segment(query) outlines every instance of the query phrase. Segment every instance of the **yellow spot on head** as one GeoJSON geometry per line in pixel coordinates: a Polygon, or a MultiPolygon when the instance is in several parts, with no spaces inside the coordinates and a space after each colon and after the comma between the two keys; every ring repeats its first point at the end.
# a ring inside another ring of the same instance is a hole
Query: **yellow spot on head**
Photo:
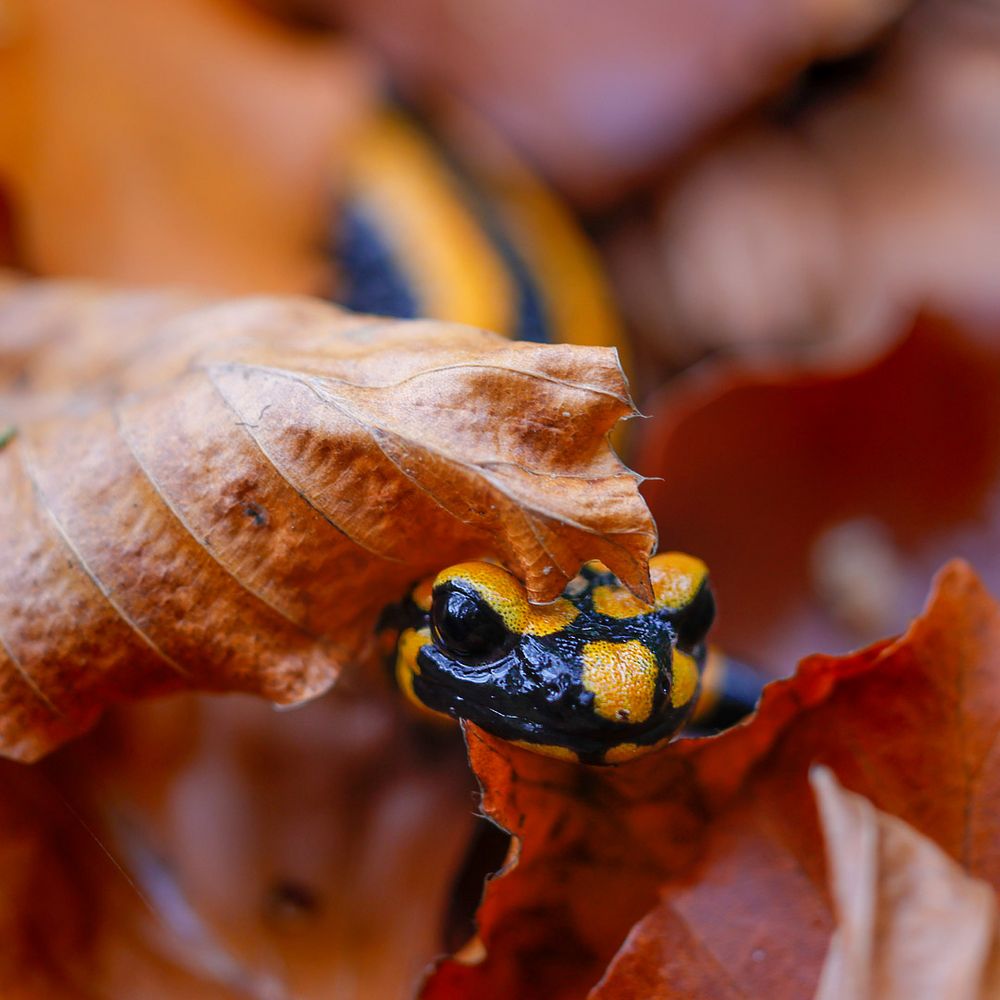
{"type": "Polygon", "coordinates": [[[408,628],[401,632],[397,645],[397,655],[395,669],[395,676],[397,684],[410,702],[424,713],[437,719],[450,718],[429,708],[416,696],[413,686],[413,676],[421,674],[417,658],[420,649],[431,642],[430,629],[425,627],[420,629],[408,628]]]}
{"type": "Polygon", "coordinates": [[[707,566],[699,559],[679,552],[668,552],[659,554],[651,559],[649,565],[656,607],[673,610],[679,609],[690,603],[697,593],[708,574],[707,566]]]}
{"type": "Polygon", "coordinates": [[[609,764],[623,763],[657,750],[661,749],[674,740],[672,735],[651,744],[642,745],[634,743],[622,743],[607,750],[604,756],[604,763],[609,764]]]}
{"type": "Polygon", "coordinates": [[[500,617],[508,630],[517,635],[545,636],[557,632],[572,622],[578,615],[578,609],[568,600],[560,598],[550,604],[538,605],[529,604],[523,585],[511,574],[495,564],[483,562],[467,562],[450,567],[440,573],[433,581],[433,588],[448,582],[462,581],[469,584],[500,617]]]}
{"type": "Polygon", "coordinates": [[[570,762],[577,762],[578,758],[577,754],[569,748],[556,745],[534,743],[527,741],[517,740],[513,740],[512,743],[521,748],[543,755],[570,762]]]}
{"type": "Polygon", "coordinates": [[[468,562],[454,565],[439,573],[433,584],[434,589],[448,582],[462,581],[471,585],[499,616],[510,631],[517,634],[523,634],[529,622],[529,606],[523,586],[513,575],[496,565],[483,562],[468,562]]]}
{"type": "Polygon", "coordinates": [[[652,610],[652,606],[646,604],[634,596],[625,587],[609,585],[600,585],[593,590],[592,595],[594,610],[601,614],[620,619],[632,618],[647,613],[652,610]]]}
{"type": "Polygon", "coordinates": [[[564,598],[559,598],[555,602],[545,605],[530,605],[528,620],[523,629],[524,633],[536,636],[545,636],[557,632],[572,622],[579,613],[577,608],[569,601],[564,598]]]}
{"type": "Polygon", "coordinates": [[[621,643],[598,641],[589,643],[582,649],[582,683],[585,689],[594,694],[594,711],[603,718],[624,723],[640,723],[647,720],[652,710],[658,672],[656,657],[641,641],[631,640],[621,643]]]}
{"type": "Polygon", "coordinates": [[[699,671],[695,660],[688,654],[675,648],[673,652],[672,669],[672,680],[670,692],[671,704],[676,708],[686,705],[691,701],[697,691],[699,680],[699,671]]]}

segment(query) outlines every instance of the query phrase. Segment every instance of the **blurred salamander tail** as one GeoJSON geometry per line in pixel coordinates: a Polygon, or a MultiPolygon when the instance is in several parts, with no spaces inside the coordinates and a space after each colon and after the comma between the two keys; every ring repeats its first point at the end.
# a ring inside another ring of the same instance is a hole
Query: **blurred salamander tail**
{"type": "Polygon", "coordinates": [[[736,724],[755,710],[765,681],[753,668],[727,656],[715,647],[710,647],[702,678],[702,689],[688,727],[690,735],[705,735],[717,732],[736,724]]]}

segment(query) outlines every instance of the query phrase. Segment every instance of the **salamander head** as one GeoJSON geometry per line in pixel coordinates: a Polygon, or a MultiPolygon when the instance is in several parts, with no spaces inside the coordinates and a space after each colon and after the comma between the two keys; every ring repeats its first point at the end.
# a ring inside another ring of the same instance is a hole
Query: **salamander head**
{"type": "Polygon", "coordinates": [[[662,553],[649,561],[656,603],[647,605],[637,599],[601,564],[589,563],[558,600],[548,605],[531,605],[519,580],[492,563],[472,562],[455,565],[416,587],[407,602],[395,608],[391,617],[399,629],[393,672],[401,689],[420,707],[473,723],[494,734],[546,755],[592,763],[618,763],[646,752],[676,735],[696,703],[705,652],[704,639],[714,615],[714,603],[703,562],[680,553],[662,553]]]}

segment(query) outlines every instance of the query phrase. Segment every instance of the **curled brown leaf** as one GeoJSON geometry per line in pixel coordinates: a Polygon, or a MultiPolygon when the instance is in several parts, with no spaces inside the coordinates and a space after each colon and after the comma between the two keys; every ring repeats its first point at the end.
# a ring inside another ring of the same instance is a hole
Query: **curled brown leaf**
{"type": "MultiPolygon", "coordinates": [[[[0,567],[0,744],[7,755],[30,760],[91,723],[103,706],[116,699],[185,688],[250,691],[289,704],[328,688],[341,664],[362,654],[379,611],[417,577],[457,559],[492,553],[523,578],[533,599],[552,599],[586,558],[600,558],[638,591],[649,585],[644,562],[656,538],[636,478],[611,451],[606,432],[633,409],[613,350],[515,343],[473,328],[430,322],[403,323],[350,315],[308,299],[261,299],[218,304],[180,315],[162,300],[142,317],[148,328],[138,346],[128,333],[129,308],[93,305],[87,315],[117,316],[117,327],[85,332],[102,345],[96,378],[44,419],[28,420],[0,454],[0,533],[6,557],[0,567]],[[158,327],[159,309],[173,318],[158,327]]],[[[33,384],[46,385],[57,396],[73,378],[64,360],[75,353],[63,343],[47,355],[31,350],[9,381],[23,398],[33,384]]],[[[71,308],[63,303],[61,340],[75,338],[71,308]]],[[[19,304],[17,290],[0,302],[0,331],[5,307],[19,304]]]]}

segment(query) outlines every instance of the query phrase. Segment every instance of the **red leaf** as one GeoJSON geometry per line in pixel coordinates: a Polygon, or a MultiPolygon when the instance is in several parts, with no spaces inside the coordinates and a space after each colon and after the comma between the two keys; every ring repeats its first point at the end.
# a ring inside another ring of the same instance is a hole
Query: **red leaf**
{"type": "Polygon", "coordinates": [[[661,546],[695,552],[709,564],[721,612],[714,639],[730,652],[777,673],[817,649],[840,653],[901,629],[919,610],[930,575],[950,557],[967,557],[994,588],[1000,586],[996,560],[985,555],[998,549],[1000,518],[1000,351],[940,324],[923,320],[885,355],[850,370],[730,365],[663,396],[644,426],[635,466],[650,478],[643,490],[660,528],[661,546]]]}
{"type": "Polygon", "coordinates": [[[1000,838],[995,837],[1000,791],[994,736],[1000,726],[1000,611],[967,565],[955,562],[940,574],[927,610],[903,636],[843,658],[816,656],[803,662],[794,678],[769,686],[757,715],[747,724],[711,739],[685,741],[618,769],[580,768],[525,753],[469,728],[470,757],[483,785],[483,811],[519,838],[515,865],[489,885],[478,919],[485,955],[475,965],[448,960],[428,982],[423,998],[580,997],[593,987],[634,923],[641,919],[593,996],[599,998],[750,995],[786,999],[812,996],[832,926],[821,837],[807,775],[814,762],[830,766],[844,783],[928,836],[974,875],[1000,884],[1000,838]]]}

